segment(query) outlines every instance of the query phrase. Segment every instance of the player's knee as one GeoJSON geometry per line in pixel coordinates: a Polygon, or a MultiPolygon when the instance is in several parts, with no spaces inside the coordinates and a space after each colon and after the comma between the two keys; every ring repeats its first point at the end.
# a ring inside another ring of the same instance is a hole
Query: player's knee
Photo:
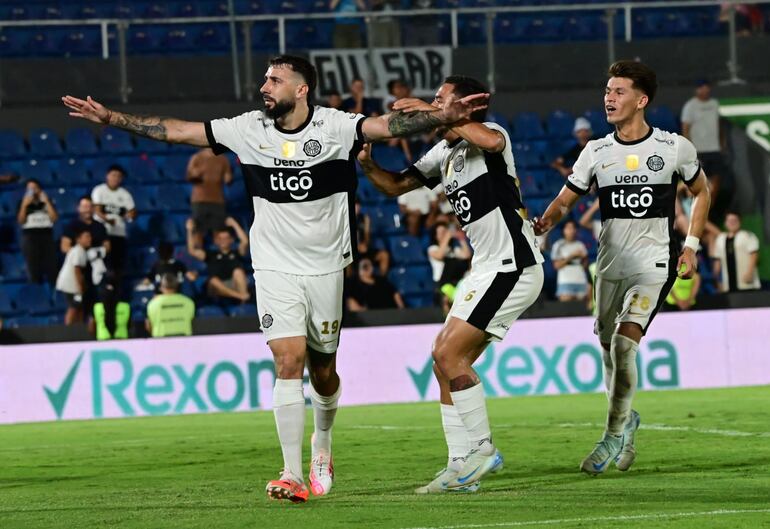
{"type": "Polygon", "coordinates": [[[297,354],[290,351],[273,351],[275,364],[276,374],[277,377],[282,379],[291,378],[297,378],[302,376],[304,369],[305,362],[304,355],[297,354]]]}
{"type": "Polygon", "coordinates": [[[433,371],[436,378],[439,382],[445,382],[449,383],[447,378],[443,373],[437,363],[434,360],[433,367],[433,371]]]}

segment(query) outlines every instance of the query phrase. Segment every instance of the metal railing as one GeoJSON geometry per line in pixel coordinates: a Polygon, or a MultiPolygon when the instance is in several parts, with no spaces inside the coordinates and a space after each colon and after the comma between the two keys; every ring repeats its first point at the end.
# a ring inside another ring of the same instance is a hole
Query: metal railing
{"type": "MultiPolygon", "coordinates": [[[[377,18],[437,16],[449,16],[451,45],[454,49],[459,46],[458,17],[483,14],[486,18],[486,40],[487,84],[493,92],[496,87],[494,26],[495,15],[516,13],[525,14],[582,13],[599,12],[604,13],[607,27],[607,56],[608,64],[615,61],[615,19],[618,13],[623,12],[624,30],[624,41],[631,42],[633,38],[633,21],[632,14],[633,10],[708,7],[722,6],[725,2],[718,0],[684,0],[645,2],[611,2],[596,4],[547,5],[486,7],[446,9],[428,9],[377,11],[348,13],[292,13],[253,15],[238,15],[234,13],[233,0],[228,0],[229,16],[150,18],[111,18],[89,19],[11,21],[0,21],[0,31],[5,27],[28,27],[79,26],[95,25],[101,27],[101,58],[110,59],[109,40],[109,28],[114,25],[117,29],[120,81],[120,98],[123,103],[128,103],[131,92],[128,76],[126,35],[130,25],[228,24],[233,77],[233,88],[235,98],[253,100],[256,86],[252,66],[251,25],[260,22],[275,22],[278,26],[278,52],[285,53],[287,48],[286,35],[286,22],[294,20],[328,20],[342,17],[363,19],[367,27],[367,46],[373,48],[370,25],[377,18]],[[244,83],[240,77],[237,25],[241,26],[244,37],[244,83]]],[[[728,6],[728,56],[726,61],[729,77],[723,84],[744,84],[739,75],[740,67],[738,62],[736,38],[736,6],[732,1],[728,6]]],[[[742,0],[742,4],[769,4],[770,0],[742,0]]]]}

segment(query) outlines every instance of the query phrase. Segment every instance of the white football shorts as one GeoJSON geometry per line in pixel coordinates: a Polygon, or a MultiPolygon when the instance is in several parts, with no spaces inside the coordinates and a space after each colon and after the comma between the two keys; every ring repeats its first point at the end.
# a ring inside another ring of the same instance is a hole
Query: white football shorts
{"type": "Polygon", "coordinates": [[[343,307],[343,271],[322,275],[296,275],[266,270],[259,270],[254,273],[258,314],[261,328],[268,342],[279,338],[305,336],[309,347],[319,352],[334,353],[338,348],[343,307]]]}

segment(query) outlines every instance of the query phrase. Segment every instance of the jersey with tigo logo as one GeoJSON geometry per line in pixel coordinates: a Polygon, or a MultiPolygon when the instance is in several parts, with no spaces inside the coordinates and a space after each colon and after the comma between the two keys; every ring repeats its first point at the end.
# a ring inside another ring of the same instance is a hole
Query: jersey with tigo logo
{"type": "Polygon", "coordinates": [[[443,183],[443,189],[474,251],[472,270],[515,271],[542,262],[543,258],[536,246],[531,223],[525,218],[524,207],[514,164],[510,139],[506,131],[496,123],[484,123],[487,127],[503,134],[506,142],[504,150],[499,153],[490,153],[460,138],[450,143],[445,140],[436,145],[408,170],[414,174],[428,187],[432,189],[443,183]]]}
{"type": "Polygon", "coordinates": [[[253,269],[258,270],[274,270],[299,275],[317,275],[335,272],[350,264],[355,250],[354,203],[357,180],[355,169],[355,155],[362,139],[361,127],[364,116],[316,106],[312,107],[305,122],[296,130],[285,130],[261,111],[252,111],[230,119],[217,119],[205,124],[208,141],[217,154],[230,150],[237,154],[242,168],[247,190],[253,201],[254,219],[250,232],[250,244],[253,269]]]}
{"type": "Polygon", "coordinates": [[[589,142],[573,167],[573,173],[567,178],[566,187],[579,194],[586,194],[593,183],[597,186],[602,222],[597,261],[597,275],[610,280],[622,279],[639,274],[649,274],[666,278],[673,273],[679,251],[673,237],[673,224],[677,183],[680,179],[691,186],[701,171],[694,146],[684,137],[651,127],[647,135],[637,141],[627,142],[620,140],[615,133],[589,142]]]}

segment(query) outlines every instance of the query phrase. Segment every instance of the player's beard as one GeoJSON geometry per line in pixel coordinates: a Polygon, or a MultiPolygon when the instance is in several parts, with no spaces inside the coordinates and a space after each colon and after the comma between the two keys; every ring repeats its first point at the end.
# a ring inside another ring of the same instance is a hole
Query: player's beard
{"type": "Polygon", "coordinates": [[[295,101],[279,101],[273,100],[274,103],[272,108],[265,106],[265,113],[268,118],[275,120],[279,119],[288,113],[294,110],[295,106],[295,101]]]}

